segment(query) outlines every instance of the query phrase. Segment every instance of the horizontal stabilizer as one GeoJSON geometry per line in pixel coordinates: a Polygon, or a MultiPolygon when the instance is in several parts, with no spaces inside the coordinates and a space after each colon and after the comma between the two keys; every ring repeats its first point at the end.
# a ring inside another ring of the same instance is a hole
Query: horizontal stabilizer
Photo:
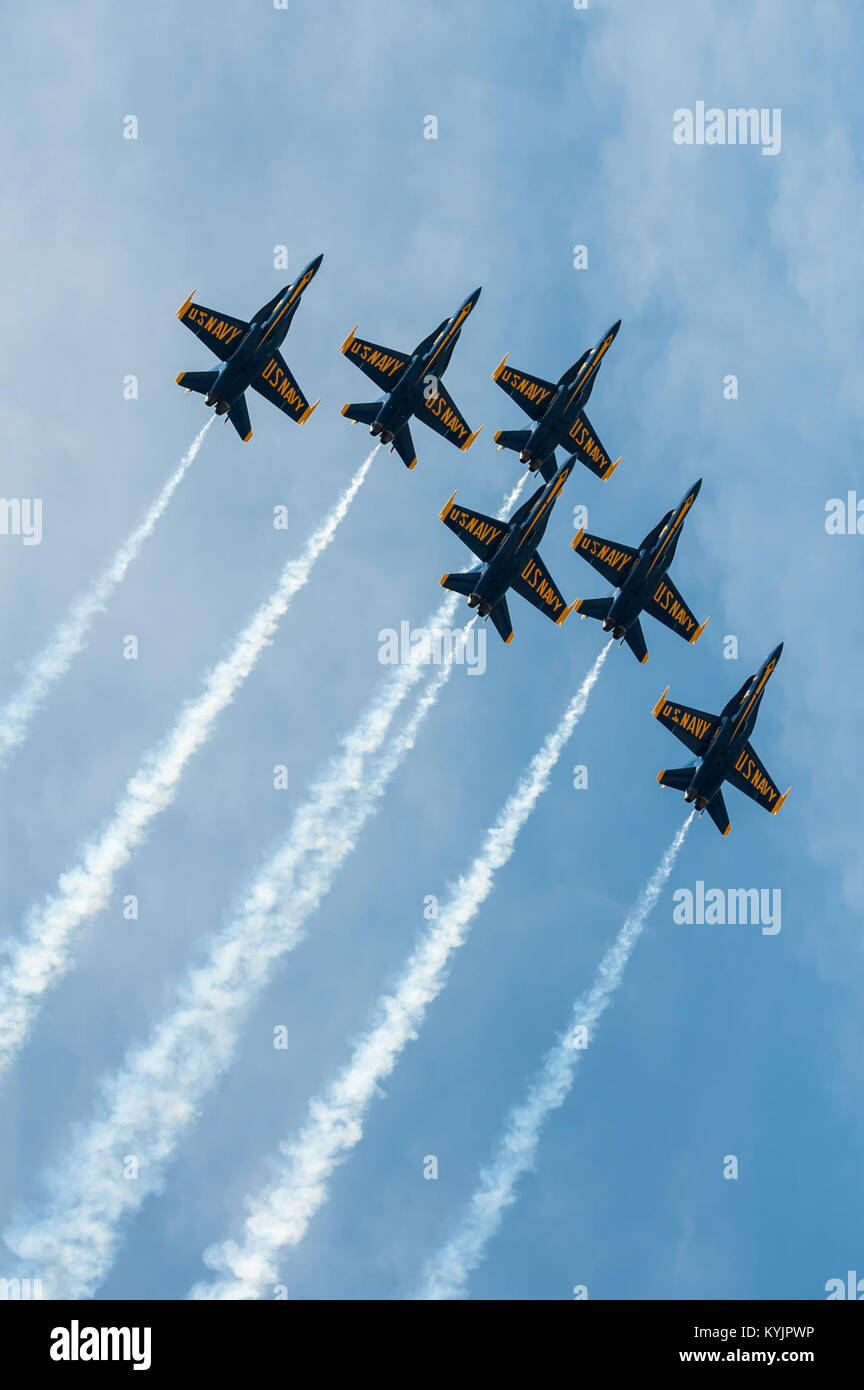
{"type": "Polygon", "coordinates": [[[662,785],[680,791],[686,790],[692,779],[695,770],[692,766],[662,771],[658,776],[657,780],[662,785]]]}
{"type": "Polygon", "coordinates": [[[579,600],[575,601],[574,611],[578,612],[581,617],[590,617],[602,621],[607,617],[613,601],[612,597],[604,598],[579,600]]]}
{"type": "Polygon", "coordinates": [[[188,391],[206,395],[215,383],[218,374],[217,370],[198,372],[181,372],[176,379],[178,384],[188,391]]]}
{"type": "Polygon", "coordinates": [[[395,433],[391,448],[391,452],[395,451],[408,469],[413,469],[418,461],[409,427],[405,425],[395,433]]]}
{"type": "Polygon", "coordinates": [[[443,587],[467,597],[475,591],[475,587],[481,576],[481,570],[472,570],[474,571],[445,574],[440,581],[443,587]]]}
{"type": "Polygon", "coordinates": [[[626,631],[624,640],[639,662],[643,665],[648,660],[649,654],[639,619],[637,618],[626,631]]]}
{"type": "Polygon", "coordinates": [[[371,403],[347,404],[342,408],[341,414],[350,420],[370,425],[376,418],[380,407],[380,401],[371,403]]]}
{"type": "Polygon", "coordinates": [[[252,436],[252,430],[245,396],[241,395],[233,404],[228,413],[228,418],[234,426],[243,442],[248,442],[252,436]]]}
{"type": "Polygon", "coordinates": [[[490,616],[495,627],[505,644],[509,644],[513,637],[513,628],[506,599],[502,597],[492,608],[490,616]]]}
{"type": "Polygon", "coordinates": [[[509,449],[520,453],[525,447],[530,436],[530,430],[518,430],[516,431],[498,431],[493,437],[499,449],[509,449]]]}
{"type": "Polygon", "coordinates": [[[708,802],[707,810],[713,822],[724,837],[729,835],[731,827],[729,818],[722,792],[718,790],[708,802]]]}

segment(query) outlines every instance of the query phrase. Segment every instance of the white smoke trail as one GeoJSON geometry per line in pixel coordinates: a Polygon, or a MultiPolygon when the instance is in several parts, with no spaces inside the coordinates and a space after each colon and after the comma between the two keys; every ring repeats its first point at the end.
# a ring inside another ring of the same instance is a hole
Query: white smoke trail
{"type": "Polygon", "coordinates": [[[570,1090],[586,1039],[593,1042],[595,1029],[622,980],[629,958],[668,880],[695,813],[691,812],[667,849],[614,942],[602,960],[591,989],[575,1003],[569,1029],[547,1056],[524,1101],[511,1111],[491,1165],[481,1171],[480,1180],[457,1231],[426,1267],[421,1298],[436,1300],[466,1297],[468,1277],[483,1262],[488,1244],[502,1224],[506,1210],[515,1202],[518,1179],[533,1167],[543,1128],[550,1113],[563,1104],[570,1090]]]}
{"type": "Polygon", "coordinates": [[[69,967],[71,939],[78,925],[105,907],[117,874],[143,840],[150,821],[172,801],[186,763],[210,735],[219,715],[226,708],[272,638],[294,595],[307,583],[316,560],[330,543],[367,474],[378,446],[365,460],[321,526],[313,533],[299,558],[286,563],[275,591],[259,608],[236,639],[230,653],[207,674],[201,694],[183,707],[174,725],[156,749],[146,754],[102,832],[84,848],[80,864],[60,877],[57,893],[29,911],[22,939],[9,947],[9,960],[0,973],[0,1072],[9,1065],[24,1041],[44,994],[69,967]]]}
{"type": "MultiPolygon", "coordinates": [[[[231,1063],[245,1016],[278,960],[301,941],[305,922],[321,902],[400,763],[414,745],[421,726],[452,672],[452,661],[446,661],[426,687],[409,721],[364,780],[366,761],[382,747],[397,710],[421,676],[422,648],[415,648],[411,664],[394,669],[385,688],[343,742],[343,749],[295,816],[284,845],[255,877],[240,913],[213,942],[206,962],[187,976],[175,1004],[145,1046],[131,1051],[120,1071],[102,1084],[103,1101],[96,1117],[81,1131],[48,1181],[52,1196],[44,1214],[25,1222],[4,1237],[9,1247],[40,1268],[45,1285],[55,1297],[88,1297],[99,1287],[117,1252],[121,1223],[161,1186],[164,1169],[214,1083],[231,1063]],[[130,1152],[140,1157],[139,1179],[133,1183],[122,1178],[122,1158],[130,1152]]],[[[460,599],[451,592],[424,626],[427,633],[450,628],[460,599]]],[[[525,485],[526,473],[502,504],[498,519],[508,516],[525,485]]]]}
{"type": "MultiPolygon", "coordinates": [[[[359,795],[341,817],[321,799],[312,802],[296,819],[290,846],[273,857],[257,877],[240,916],[215,940],[206,963],[191,972],[171,1013],[159,1024],[147,1045],[131,1053],[122,1070],[103,1086],[102,1113],[78,1135],[49,1181],[53,1197],[45,1213],[6,1235],[6,1244],[29,1265],[37,1265],[51,1297],[89,1298],[102,1282],[117,1252],[121,1225],[162,1183],[165,1166],[198,1112],[203,1099],[233,1059],[245,1015],[272,972],[273,964],[301,941],[305,922],[325,895],[391,777],[411,747],[454,667],[447,661],[428,684],[405,727],[393,741],[359,795]],[[140,1163],[136,1182],[125,1180],[122,1160],[132,1152],[140,1163]],[[293,877],[313,845],[319,850],[305,876],[293,877]],[[280,904],[281,895],[291,893],[290,901],[280,904]]],[[[345,766],[358,755],[359,739],[341,763],[345,766]]]]}
{"type": "Polygon", "coordinates": [[[488,833],[467,874],[458,881],[436,919],[413,952],[393,991],[378,1002],[375,1024],[356,1045],[347,1064],[322,1097],[311,1100],[307,1122],[296,1141],[281,1148],[286,1162],[283,1178],[248,1201],[241,1244],[229,1240],[204,1252],[205,1264],[225,1276],[209,1285],[198,1284],[191,1292],[193,1298],[238,1299],[259,1297],[263,1286],[276,1281],[280,1249],[300,1243],[313,1216],[328,1198],[328,1179],[362,1137],[364,1118],[384,1079],[392,1072],[404,1048],[416,1035],[428,1007],[443,988],[451,955],[463,942],[476,915],[492,889],[495,874],[512,856],[519,833],[547,784],[553,768],[581,716],[611,645],[611,641],[601,652],[555,730],[546,739],[488,833]]]}
{"type": "Polygon", "coordinates": [[[120,585],[129,567],[163,515],[175,491],[200,450],[205,436],[215,417],[211,417],[201,430],[137,528],[124,543],[87,593],[77,600],[49,643],[35,659],[19,689],[0,710],[0,768],[7,761],[12,749],[24,741],[31,718],[42,704],[54,682],[68,670],[74,658],[83,646],[92,621],[120,585]]]}

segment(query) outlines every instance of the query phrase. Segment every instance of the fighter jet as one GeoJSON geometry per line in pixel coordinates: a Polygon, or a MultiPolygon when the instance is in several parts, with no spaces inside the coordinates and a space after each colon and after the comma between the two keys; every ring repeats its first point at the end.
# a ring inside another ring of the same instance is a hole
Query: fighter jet
{"type": "Polygon", "coordinates": [[[691,643],[696,643],[709,619],[700,625],[667,574],[681,534],[683,523],[702,485],[699,479],[674,510],[669,511],[644,539],[637,551],[589,534],[582,527],[572,542],[572,548],[616,587],[611,598],[577,600],[574,606],[581,616],[601,619],[604,630],[625,641],[642,665],[649,657],[639,617],[642,611],[656,618],[691,643]]]}
{"type": "Polygon", "coordinates": [[[621,460],[612,463],[584,409],[591,394],[601,361],[617,335],[622,321],[618,320],[595,347],[586,351],[554,384],[507,366],[507,354],[493,374],[493,379],[535,422],[530,430],[500,431],[493,436],[499,447],[517,451],[521,462],[527,462],[532,471],[539,470],[547,482],[554,476],[557,466],[555,447],[559,445],[568,450],[602,481],[608,479],[621,460]]]}
{"type": "Polygon", "coordinates": [[[491,616],[494,625],[505,643],[512,641],[513,631],[505,594],[510,587],[560,626],[574,607],[567,605],[545,567],[536,548],[543,536],[553,507],[573,466],[568,460],[556,475],[515,511],[509,521],[500,521],[475,511],[454,506],[455,491],[440,514],[440,518],[473,552],[482,562],[480,567],[466,572],[446,574],[440,579],[443,587],[467,596],[469,608],[477,608],[481,617],[491,616]]]}
{"type": "Polygon", "coordinates": [[[659,773],[658,783],[684,792],[685,801],[695,805],[700,814],[706,809],[723,836],[729,835],[730,824],[721,789],[722,783],[727,781],[773,814],[777,813],[789,794],[790,789],[782,796],[748,741],[754,727],[766,685],[779,660],[783,646],[782,642],[771,653],[756,673],[748,678],[718,716],[668,701],[668,687],[654,708],[654,717],[673,732],[696,756],[695,764],[659,773]]]}
{"type": "Polygon", "coordinates": [[[377,345],[356,336],[356,327],[342,345],[341,352],[356,364],[385,394],[376,402],[344,405],[341,414],[353,421],[370,425],[371,434],[392,447],[410,470],[416,465],[417,459],[409,425],[412,414],[463,451],[469,448],[481,430],[472,432],[445,389],[441,379],[466,321],[482,291],[478,288],[466,299],[453,316],[445,320],[409,354],[377,345]]]}
{"type": "Polygon", "coordinates": [[[310,406],[278,350],[290,327],[304,291],[315,275],[323,259],[323,253],[310,262],[298,279],[281,290],[258,311],[249,323],[193,303],[194,290],[176,316],[219,357],[223,364],[219,369],[201,372],[181,372],[175,380],[187,390],[204,394],[206,406],[215,406],[217,416],[225,413],[245,443],[252,438],[252,431],[244,392],[250,386],[302,426],[320,402],[310,406]]]}

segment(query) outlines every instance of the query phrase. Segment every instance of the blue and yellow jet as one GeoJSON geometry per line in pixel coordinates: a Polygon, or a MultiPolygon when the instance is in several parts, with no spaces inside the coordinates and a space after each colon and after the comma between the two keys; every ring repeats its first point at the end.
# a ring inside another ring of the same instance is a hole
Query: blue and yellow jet
{"type": "Polygon", "coordinates": [[[550,481],[558,468],[554,449],[559,445],[567,450],[603,481],[609,478],[622,459],[613,463],[599,439],[584,409],[591,394],[600,364],[619,331],[621,320],[615,323],[595,346],[587,351],[561,376],[556,384],[507,366],[507,353],[493,374],[493,379],[521,408],[535,422],[530,430],[500,431],[493,436],[499,447],[517,451],[521,462],[527,462],[532,471],[540,471],[545,480],[550,481]]]}
{"type": "Polygon", "coordinates": [[[500,521],[469,509],[454,506],[455,491],[440,514],[440,518],[472,551],[482,562],[480,567],[466,572],[445,574],[440,581],[443,587],[467,596],[469,608],[477,608],[481,617],[491,616],[494,625],[506,644],[514,637],[505,593],[511,588],[560,626],[574,607],[567,604],[551,578],[536,549],[545,532],[552,509],[573,466],[569,459],[552,479],[516,510],[508,521],[500,521]]]}
{"type": "Polygon", "coordinates": [[[410,470],[416,465],[417,459],[409,425],[412,414],[464,452],[470,447],[481,430],[472,431],[448,394],[441,380],[468,316],[475,306],[481,292],[479,287],[466,299],[453,316],[445,320],[409,354],[386,348],[356,337],[356,327],[342,345],[341,352],[356,364],[385,393],[377,402],[346,404],[340,413],[353,421],[370,425],[370,434],[391,446],[410,470]]]}
{"type": "Polygon", "coordinates": [[[749,742],[767,683],[779,660],[784,645],[780,643],[754,674],[748,678],[718,716],[669,701],[667,688],[653,710],[654,717],[680,739],[696,756],[695,764],[659,773],[659,784],[683,791],[686,803],[693,803],[700,814],[707,809],[712,820],[724,836],[729,834],[730,824],[721,789],[722,783],[727,781],[773,814],[777,813],[789,794],[789,788],[782,797],[749,742]]]}
{"type": "Polygon", "coordinates": [[[643,540],[637,551],[580,530],[572,542],[572,548],[616,588],[611,598],[577,600],[574,606],[581,616],[601,620],[604,630],[625,641],[642,665],[649,656],[640,621],[640,612],[651,615],[691,643],[696,643],[709,619],[700,625],[669,577],[668,570],[673,560],[684,521],[701,488],[701,478],[692,487],[676,508],[668,512],[643,540]]]}
{"type": "Polygon", "coordinates": [[[220,358],[223,364],[219,369],[202,372],[181,372],[175,380],[187,390],[204,394],[206,406],[215,406],[217,416],[225,413],[245,443],[252,438],[252,433],[245,393],[250,386],[302,426],[320,402],[310,406],[278,350],[290,327],[304,291],[317,272],[323,259],[323,253],[310,262],[297,280],[284,288],[257,312],[250,323],[209,309],[193,302],[194,290],[176,316],[220,358]]]}

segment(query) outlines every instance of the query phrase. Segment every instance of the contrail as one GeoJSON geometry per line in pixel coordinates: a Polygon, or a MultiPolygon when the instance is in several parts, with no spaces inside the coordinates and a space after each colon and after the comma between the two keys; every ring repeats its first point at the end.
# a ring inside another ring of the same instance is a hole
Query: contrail
{"type": "MultiPolygon", "coordinates": [[[[366,761],[380,750],[398,709],[422,675],[422,651],[418,648],[410,665],[394,668],[384,689],[343,742],[342,750],[294,817],[286,842],[259,872],[246,895],[241,912],[213,942],[206,962],[188,974],[175,1004],[144,1046],[131,1051],[120,1071],[101,1084],[103,1099],[96,1117],[79,1132],[61,1164],[46,1178],[52,1196],[43,1215],[26,1220],[6,1236],[8,1246],[29,1262],[35,1260],[53,1297],[88,1297],[100,1286],[117,1253],[122,1223],[162,1184],[165,1166],[195,1118],[203,1099],[232,1061],[248,1010],[270,977],[275,963],[301,941],[305,922],[321,902],[396,770],[415,742],[421,726],[452,672],[452,661],[446,661],[424,689],[409,720],[364,779],[366,761]],[[123,1178],[123,1156],[132,1153],[139,1159],[139,1177],[134,1183],[123,1178]]],[[[428,632],[451,627],[460,596],[450,593],[424,626],[428,632]]],[[[525,474],[499,509],[499,518],[508,515],[525,485],[525,474]]]]}
{"type": "MultiPolygon", "coordinates": [[[[206,963],[191,972],[172,1011],[157,1027],[147,1045],[132,1052],[121,1071],[102,1086],[101,1114],[77,1135],[63,1161],[47,1178],[52,1197],[45,1213],[5,1235],[6,1244],[28,1264],[36,1263],[51,1297],[88,1298],[100,1286],[117,1253],[121,1224],[162,1184],[165,1167],[194,1119],[204,1098],[233,1059],[245,1015],[272,972],[273,964],[302,940],[303,925],[325,895],[396,768],[413,745],[421,725],[453,670],[447,661],[428,684],[403,730],[396,736],[353,804],[340,816],[325,812],[326,801],[314,798],[295,820],[296,841],[275,855],[256,878],[240,916],[215,940],[206,963]],[[125,1179],[123,1157],[133,1153],[140,1167],[136,1182],[125,1179]],[[292,878],[311,848],[319,850],[306,874],[292,878]],[[291,893],[288,903],[280,903],[281,895],[291,893]]],[[[340,764],[346,768],[359,751],[357,737],[340,764]]]]}
{"type": "Polygon", "coordinates": [[[365,1114],[408,1043],[415,1037],[428,1007],[444,987],[451,954],[463,943],[470,926],[493,887],[495,873],[510,860],[521,829],[547,784],[552,770],[584,710],[612,642],[602,650],[557,727],[549,734],[488,833],[468,872],[456,884],[439,915],[414,950],[393,991],[379,1000],[374,1025],[356,1044],[348,1063],[321,1097],[311,1100],[306,1124],[295,1143],[282,1145],[286,1171],[280,1180],[248,1200],[242,1239],[212,1247],[204,1253],[204,1263],[224,1276],[208,1285],[198,1284],[189,1296],[201,1299],[242,1299],[259,1297],[263,1287],[276,1281],[281,1248],[299,1244],[313,1216],[328,1198],[328,1179],[362,1137],[365,1114]]]}
{"type": "Polygon", "coordinates": [[[211,417],[201,430],[141,522],[124,543],[87,593],[77,600],[49,643],[35,659],[19,689],[0,710],[0,768],[4,765],[13,749],[24,741],[31,718],[42,704],[54,682],[68,670],[74,658],[83,646],[92,621],[120,585],[130,565],[164,513],[181,480],[199,452],[205,436],[215,417],[211,417]]]}
{"type": "Polygon", "coordinates": [[[0,1072],[10,1064],[26,1037],[44,994],[69,967],[71,939],[76,928],[106,905],[117,874],[143,840],[151,820],[171,803],[186,763],[211,734],[218,716],[226,708],[272,638],[294,595],[307,583],[315,562],[330,543],[367,474],[378,445],[365,460],[321,526],[313,533],[300,557],[286,563],[275,591],[259,608],[235,640],[231,653],[208,672],[200,695],[184,706],[165,739],[145,756],[102,832],[84,847],[79,865],[60,876],[57,893],[29,911],[22,939],[8,947],[9,960],[0,973],[0,1072]]]}
{"type": "Polygon", "coordinates": [[[469,1276],[483,1262],[488,1244],[500,1228],[506,1211],[515,1201],[518,1179],[533,1167],[543,1128],[549,1114],[563,1104],[570,1090],[586,1041],[593,1041],[595,1029],[621,983],[629,958],[668,880],[695,813],[691,813],[677,833],[642,892],[635,907],[602,960],[591,989],[575,1003],[569,1030],[548,1054],[524,1101],[511,1111],[491,1165],[481,1171],[480,1180],[456,1233],[427,1265],[420,1298],[434,1300],[465,1298],[469,1276]]]}

